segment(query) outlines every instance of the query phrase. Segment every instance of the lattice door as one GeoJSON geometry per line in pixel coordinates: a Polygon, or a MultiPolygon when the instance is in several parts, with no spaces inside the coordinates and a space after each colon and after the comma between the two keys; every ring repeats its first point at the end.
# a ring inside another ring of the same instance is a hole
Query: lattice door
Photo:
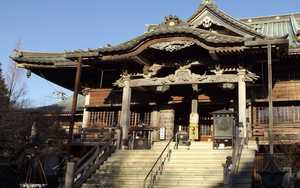
{"type": "Polygon", "coordinates": [[[199,130],[200,140],[203,141],[207,141],[211,139],[212,135],[213,125],[213,121],[211,116],[210,115],[206,115],[202,116],[200,114],[199,121],[199,130]]]}

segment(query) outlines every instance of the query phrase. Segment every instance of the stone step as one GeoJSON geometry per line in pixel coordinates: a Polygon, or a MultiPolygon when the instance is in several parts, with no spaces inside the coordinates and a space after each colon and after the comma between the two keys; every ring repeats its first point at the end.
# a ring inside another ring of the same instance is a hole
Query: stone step
{"type": "MultiPolygon", "coordinates": [[[[210,148],[198,148],[196,149],[173,149],[174,152],[183,153],[187,152],[190,153],[204,152],[219,153],[228,153],[232,154],[233,151],[231,149],[229,150],[230,149],[226,150],[213,150],[210,148]]],[[[244,148],[243,153],[248,153],[246,152],[253,153],[254,151],[249,149],[245,149],[244,148]]]]}
{"type": "MultiPolygon", "coordinates": [[[[196,184],[194,185],[172,185],[172,188],[223,188],[226,187],[222,184],[218,185],[212,185],[200,184],[196,184]]],[[[247,184],[240,184],[235,187],[237,188],[251,188],[251,185],[247,184]]],[[[152,188],[170,188],[170,186],[166,185],[156,185],[152,188]]]]}
{"type": "Polygon", "coordinates": [[[110,170],[106,170],[108,171],[99,170],[101,171],[96,171],[96,174],[99,175],[104,175],[106,174],[114,176],[120,175],[121,176],[127,176],[125,175],[131,176],[138,175],[138,176],[140,175],[145,177],[148,172],[149,171],[142,170],[138,170],[132,171],[134,170],[126,171],[122,171],[116,170],[118,171],[110,170]]]}
{"type": "Polygon", "coordinates": [[[143,182],[131,181],[121,181],[107,182],[104,181],[100,182],[88,182],[83,185],[82,188],[142,188],[143,186],[143,182]]]}
{"type": "Polygon", "coordinates": [[[152,166],[153,165],[149,166],[151,165],[147,166],[136,167],[128,166],[124,167],[114,166],[104,166],[99,169],[99,170],[103,171],[102,170],[106,171],[107,170],[111,170],[109,171],[113,170],[115,171],[118,170],[123,171],[134,170],[147,171],[148,167],[150,169],[152,166]]]}
{"type": "Polygon", "coordinates": [[[109,165],[122,166],[126,166],[130,165],[135,166],[141,166],[139,165],[145,166],[149,166],[150,164],[150,166],[154,164],[154,161],[139,161],[142,163],[138,163],[138,161],[128,161],[130,162],[124,161],[108,161],[103,164],[107,166],[109,165]]]}
{"type": "MultiPolygon", "coordinates": [[[[214,162],[208,163],[192,163],[188,164],[190,163],[181,164],[181,163],[179,164],[173,161],[167,165],[169,166],[168,167],[186,168],[196,169],[199,168],[202,170],[203,169],[218,168],[222,167],[223,169],[223,164],[219,163],[212,163],[214,162]]],[[[240,169],[251,168],[253,167],[253,164],[245,163],[243,163],[239,165],[239,167],[240,169]]]]}
{"type": "Polygon", "coordinates": [[[201,181],[208,180],[206,181],[222,180],[223,182],[223,173],[222,175],[214,174],[216,175],[210,174],[205,175],[197,174],[198,173],[193,174],[181,172],[165,172],[159,177],[162,179],[169,179],[173,178],[177,180],[180,179],[193,180],[197,179],[197,180],[201,181]]]}
{"type": "MultiPolygon", "coordinates": [[[[200,172],[196,173],[198,172],[187,171],[189,172],[171,171],[164,171],[160,177],[164,177],[165,179],[172,178],[176,178],[176,179],[180,178],[184,178],[187,180],[199,179],[200,180],[214,180],[219,179],[223,180],[223,174],[210,174],[212,173],[201,174],[200,172]]],[[[241,179],[242,180],[247,180],[252,179],[251,175],[250,178],[247,173],[240,173],[237,177],[241,179]]],[[[210,170],[209,172],[211,172],[210,170]]]]}
{"type": "MultiPolygon", "coordinates": [[[[160,177],[159,181],[158,181],[157,185],[162,185],[166,186],[167,185],[170,187],[181,185],[182,185],[184,186],[189,185],[193,186],[198,184],[211,186],[222,185],[223,183],[223,179],[212,179],[210,182],[210,179],[198,178],[191,178],[187,177],[177,178],[173,177],[168,179],[165,177],[160,177]]],[[[245,178],[246,179],[241,178],[240,180],[239,178],[238,184],[251,184],[251,179],[245,178]]]]}
{"type": "Polygon", "coordinates": [[[141,185],[122,185],[108,184],[104,185],[94,184],[86,184],[82,185],[82,188],[140,188],[143,186],[141,185]]]}
{"type": "MultiPolygon", "coordinates": [[[[225,162],[226,160],[226,156],[227,158],[226,154],[225,156],[218,155],[216,156],[212,155],[214,156],[205,156],[201,155],[197,156],[182,156],[172,155],[171,158],[171,160],[176,160],[180,161],[180,160],[182,161],[187,160],[191,161],[204,160],[212,160],[221,161],[225,162]]],[[[244,160],[252,161],[253,159],[253,157],[251,156],[246,156],[241,158],[244,160]]]]}
{"type": "MultiPolygon", "coordinates": [[[[224,185],[215,185],[209,186],[207,185],[198,184],[194,185],[172,185],[172,188],[224,188],[224,185]]],[[[152,188],[170,188],[170,186],[166,185],[156,185],[152,188]]]]}
{"type": "Polygon", "coordinates": [[[166,166],[164,170],[164,173],[168,174],[169,173],[173,174],[174,173],[178,173],[191,174],[195,174],[203,176],[204,175],[209,175],[214,176],[223,175],[223,169],[221,168],[217,168],[213,169],[209,168],[205,169],[196,169],[198,168],[193,169],[186,167],[188,168],[181,167],[183,168],[173,167],[166,166]]]}
{"type": "Polygon", "coordinates": [[[98,175],[90,179],[92,181],[97,181],[99,180],[107,182],[122,181],[143,181],[145,177],[145,175],[118,175],[106,174],[108,175],[102,174],[98,174],[98,175]]]}
{"type": "Polygon", "coordinates": [[[173,178],[169,179],[160,178],[158,182],[156,187],[158,186],[171,187],[169,188],[178,187],[196,187],[198,184],[198,187],[209,187],[222,186],[224,185],[222,180],[216,181],[206,181],[204,180],[200,181],[196,179],[192,180],[181,180],[183,179],[174,180],[173,178]]]}

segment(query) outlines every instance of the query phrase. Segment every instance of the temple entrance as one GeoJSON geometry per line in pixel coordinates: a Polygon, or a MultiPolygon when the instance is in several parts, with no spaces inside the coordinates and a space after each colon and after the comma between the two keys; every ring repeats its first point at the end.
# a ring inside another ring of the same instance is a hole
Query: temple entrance
{"type": "Polygon", "coordinates": [[[210,141],[212,137],[213,126],[213,122],[212,117],[208,112],[203,112],[199,114],[199,140],[202,141],[210,141]]]}
{"type": "MultiPolygon", "coordinates": [[[[229,106],[229,104],[221,103],[223,104],[207,103],[198,103],[199,124],[198,129],[198,139],[195,141],[210,141],[212,140],[213,130],[213,120],[212,115],[211,113],[217,110],[219,110],[230,107],[229,106]]],[[[174,131],[174,136],[179,129],[179,126],[181,126],[182,130],[189,132],[189,126],[190,122],[189,121],[191,110],[191,101],[187,101],[174,105],[175,114],[174,131]]]]}
{"type": "Polygon", "coordinates": [[[187,103],[183,103],[177,104],[174,106],[175,114],[174,130],[174,134],[176,134],[178,132],[179,128],[180,125],[184,131],[188,131],[189,122],[189,118],[191,109],[190,108],[190,104],[186,102],[187,103]]]}
{"type": "MultiPolygon", "coordinates": [[[[207,107],[205,108],[201,108],[201,112],[199,107],[199,110],[198,108],[199,117],[199,121],[198,134],[199,136],[197,140],[200,141],[210,141],[212,136],[213,124],[212,116],[210,113],[212,109],[207,107]]],[[[189,126],[190,122],[189,121],[191,110],[191,104],[187,102],[184,103],[177,104],[174,106],[175,112],[175,124],[174,135],[179,130],[179,126],[181,126],[182,130],[189,132],[189,126]]]]}

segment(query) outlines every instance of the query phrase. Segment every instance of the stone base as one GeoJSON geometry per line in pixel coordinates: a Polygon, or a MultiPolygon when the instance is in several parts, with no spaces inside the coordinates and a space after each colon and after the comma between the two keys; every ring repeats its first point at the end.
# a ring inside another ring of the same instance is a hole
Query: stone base
{"type": "Polygon", "coordinates": [[[192,140],[198,140],[199,138],[199,134],[197,133],[199,133],[198,129],[199,125],[197,124],[190,123],[189,128],[189,139],[192,140]]]}

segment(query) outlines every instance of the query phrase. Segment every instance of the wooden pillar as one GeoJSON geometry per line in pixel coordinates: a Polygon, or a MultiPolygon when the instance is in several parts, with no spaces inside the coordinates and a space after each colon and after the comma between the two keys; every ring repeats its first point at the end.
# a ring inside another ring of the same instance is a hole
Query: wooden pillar
{"type": "Polygon", "coordinates": [[[174,134],[174,125],[175,115],[175,111],[172,109],[168,107],[165,108],[160,110],[160,126],[161,128],[165,128],[166,132],[166,139],[168,140],[172,138],[174,134]]]}
{"type": "Polygon", "coordinates": [[[37,131],[36,122],[33,122],[31,129],[31,131],[30,140],[31,144],[38,144],[36,143],[35,143],[37,139],[38,132],[37,131]]]}
{"type": "Polygon", "coordinates": [[[199,134],[198,136],[199,130],[199,122],[198,105],[198,94],[197,96],[198,89],[198,85],[196,84],[191,86],[193,87],[193,97],[191,103],[191,112],[189,122],[189,139],[192,140],[198,140],[199,138],[199,134]]]}
{"type": "Polygon", "coordinates": [[[67,165],[65,176],[65,183],[64,187],[67,188],[73,188],[74,176],[75,167],[75,163],[73,162],[68,162],[67,165]]]}
{"type": "Polygon", "coordinates": [[[159,141],[159,134],[160,118],[160,112],[158,110],[154,110],[151,112],[150,125],[152,127],[158,128],[156,129],[158,130],[154,130],[152,136],[153,136],[152,140],[155,141],[159,141]]]}
{"type": "Polygon", "coordinates": [[[125,82],[124,80],[124,84],[122,98],[122,107],[121,112],[120,123],[122,130],[122,145],[124,149],[128,144],[128,130],[130,122],[130,113],[131,95],[131,89],[129,83],[130,82],[126,80],[125,82]]]}
{"type": "Polygon", "coordinates": [[[81,72],[82,70],[81,57],[77,62],[76,76],[75,80],[73,96],[72,103],[71,117],[70,121],[69,130],[69,143],[71,143],[73,139],[73,132],[75,120],[75,116],[77,108],[77,104],[78,96],[80,86],[81,72]]]}
{"type": "Polygon", "coordinates": [[[273,86],[272,77],[272,45],[270,44],[267,45],[268,59],[268,94],[269,110],[268,108],[269,116],[269,125],[268,133],[269,141],[270,153],[272,156],[274,152],[273,139],[273,103],[272,96],[273,98],[272,91],[273,86]]]}
{"type": "Polygon", "coordinates": [[[85,96],[85,105],[84,109],[83,116],[82,128],[86,128],[90,126],[89,124],[90,120],[90,113],[87,109],[88,104],[89,106],[90,99],[90,95],[88,92],[85,96]]]}
{"type": "Polygon", "coordinates": [[[239,123],[243,124],[241,136],[245,138],[247,136],[247,132],[246,115],[246,85],[245,78],[246,70],[242,69],[244,70],[239,70],[238,75],[238,101],[239,123]]]}

